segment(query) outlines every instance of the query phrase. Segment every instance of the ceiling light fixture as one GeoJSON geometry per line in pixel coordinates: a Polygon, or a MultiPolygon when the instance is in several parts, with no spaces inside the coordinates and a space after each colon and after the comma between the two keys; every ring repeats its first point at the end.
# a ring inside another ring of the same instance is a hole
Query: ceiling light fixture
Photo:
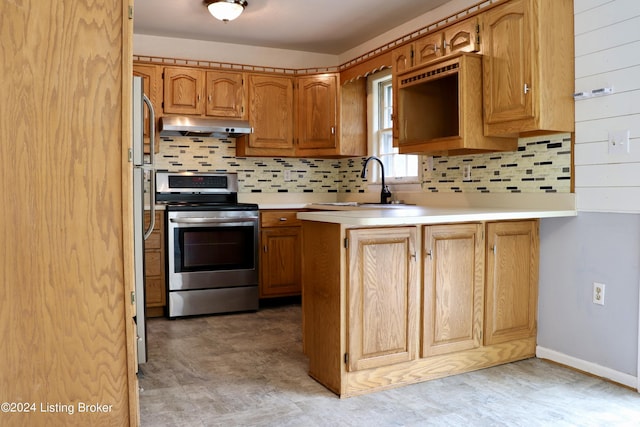
{"type": "Polygon", "coordinates": [[[232,21],[233,20],[240,16],[244,9],[248,4],[246,0],[208,0],[206,2],[208,10],[215,18],[224,22],[232,21]]]}

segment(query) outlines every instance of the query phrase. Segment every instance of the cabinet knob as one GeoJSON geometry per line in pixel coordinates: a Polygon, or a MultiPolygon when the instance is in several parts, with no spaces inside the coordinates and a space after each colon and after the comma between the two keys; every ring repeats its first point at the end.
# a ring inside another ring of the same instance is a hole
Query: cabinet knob
{"type": "Polygon", "coordinates": [[[285,217],[281,217],[278,219],[282,222],[288,221],[287,220],[287,218],[285,217]]]}

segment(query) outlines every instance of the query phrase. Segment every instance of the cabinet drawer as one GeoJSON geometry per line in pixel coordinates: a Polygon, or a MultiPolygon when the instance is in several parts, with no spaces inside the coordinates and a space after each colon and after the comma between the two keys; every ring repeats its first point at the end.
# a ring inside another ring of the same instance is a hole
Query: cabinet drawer
{"type": "Polygon", "coordinates": [[[297,219],[296,214],[297,216],[298,211],[262,211],[261,214],[261,226],[264,227],[291,226],[297,226],[301,225],[301,221],[297,219]]]}

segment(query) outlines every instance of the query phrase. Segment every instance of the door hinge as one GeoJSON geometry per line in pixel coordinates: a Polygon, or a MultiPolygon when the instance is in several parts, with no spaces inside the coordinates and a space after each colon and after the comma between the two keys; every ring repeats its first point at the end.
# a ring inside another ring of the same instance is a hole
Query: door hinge
{"type": "Polygon", "coordinates": [[[130,296],[131,298],[131,303],[132,305],[135,304],[135,293],[136,292],[132,291],[130,296]]]}
{"type": "Polygon", "coordinates": [[[348,249],[349,245],[349,240],[348,238],[344,238],[344,248],[347,249],[348,249]]]}
{"type": "Polygon", "coordinates": [[[134,18],[134,13],[133,6],[129,5],[128,8],[128,19],[130,19],[130,20],[134,18]]]}
{"type": "Polygon", "coordinates": [[[348,353],[345,353],[344,356],[344,363],[347,364],[349,363],[349,357],[348,353]]]}

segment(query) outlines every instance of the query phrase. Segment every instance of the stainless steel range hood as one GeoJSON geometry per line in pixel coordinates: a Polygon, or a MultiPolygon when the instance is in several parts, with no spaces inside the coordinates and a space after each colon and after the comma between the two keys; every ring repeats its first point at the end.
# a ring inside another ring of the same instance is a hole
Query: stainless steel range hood
{"type": "Polygon", "coordinates": [[[198,117],[180,116],[166,116],[159,119],[160,136],[198,136],[207,137],[226,136],[235,137],[252,133],[252,129],[248,122],[244,120],[234,120],[214,119],[198,117]]]}

